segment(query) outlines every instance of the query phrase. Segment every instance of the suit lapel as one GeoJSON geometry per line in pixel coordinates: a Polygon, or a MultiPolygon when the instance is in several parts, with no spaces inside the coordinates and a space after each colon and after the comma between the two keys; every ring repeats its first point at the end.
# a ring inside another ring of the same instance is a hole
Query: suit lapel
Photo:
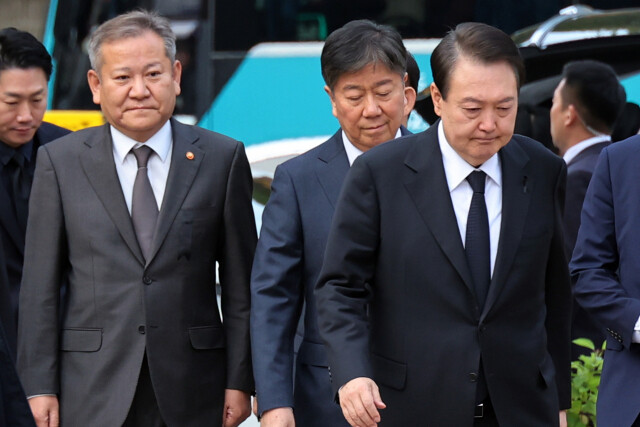
{"type": "Polygon", "coordinates": [[[172,119],[171,121],[173,136],[173,143],[171,164],[167,180],[166,188],[151,249],[150,262],[158,251],[168,232],[190,189],[205,154],[206,153],[195,144],[199,136],[188,127],[172,119]],[[188,151],[193,154],[192,158],[187,158],[188,151]]]}
{"type": "Polygon", "coordinates": [[[437,139],[437,125],[433,125],[426,131],[420,134],[415,141],[410,142],[414,145],[409,151],[405,161],[408,171],[404,178],[404,184],[412,198],[423,220],[426,224],[437,242],[468,288],[473,293],[473,286],[463,247],[457,222],[446,180],[442,158],[437,139]]]}
{"type": "Polygon", "coordinates": [[[346,175],[349,169],[349,162],[345,151],[341,134],[341,129],[330,138],[322,147],[318,156],[319,162],[316,162],[316,173],[321,186],[326,196],[334,209],[346,175]]]}
{"type": "Polygon", "coordinates": [[[528,156],[516,141],[512,140],[500,152],[502,175],[502,212],[501,225],[497,255],[491,282],[484,309],[483,317],[487,314],[498,297],[505,284],[507,275],[510,269],[521,240],[530,204],[532,191],[535,184],[530,168],[528,156]]]}
{"type": "Polygon", "coordinates": [[[80,156],[81,165],[93,189],[99,198],[125,242],[140,263],[144,265],[144,259],[140,250],[121,186],[114,163],[112,142],[108,124],[96,129],[84,143],[88,147],[80,156]]]}

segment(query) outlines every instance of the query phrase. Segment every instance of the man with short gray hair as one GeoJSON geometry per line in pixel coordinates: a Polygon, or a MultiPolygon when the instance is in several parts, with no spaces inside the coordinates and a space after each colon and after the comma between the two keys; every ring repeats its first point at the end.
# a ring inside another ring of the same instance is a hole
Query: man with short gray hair
{"type": "Polygon", "coordinates": [[[109,124],[80,131],[41,148],[37,160],[26,245],[24,275],[20,299],[18,368],[38,426],[147,427],[178,426],[237,426],[250,414],[250,394],[254,389],[251,371],[249,328],[249,277],[256,237],[251,201],[252,177],[242,143],[227,137],[170,119],[180,90],[181,64],[175,60],[175,38],[167,20],[147,11],[137,11],[118,16],[98,27],[90,44],[92,68],[87,75],[95,104],[99,104],[109,124]],[[216,296],[216,262],[219,266],[222,293],[221,320],[216,296]],[[60,284],[68,282],[67,301],[58,301],[60,284]]]}
{"type": "Polygon", "coordinates": [[[415,91],[406,85],[406,52],[401,37],[394,29],[365,20],[349,22],[327,38],[321,57],[322,72],[334,114],[341,128],[328,140],[316,148],[281,165],[276,170],[270,199],[263,214],[262,228],[252,272],[252,300],[251,319],[254,371],[263,426],[337,427],[347,424],[332,396],[326,351],[319,336],[313,287],[321,266],[327,236],[335,205],[345,176],[355,158],[372,147],[408,133],[401,125],[404,115],[410,112],[416,97],[415,91]],[[296,358],[294,379],[294,338],[303,307],[304,336],[296,358]]]}

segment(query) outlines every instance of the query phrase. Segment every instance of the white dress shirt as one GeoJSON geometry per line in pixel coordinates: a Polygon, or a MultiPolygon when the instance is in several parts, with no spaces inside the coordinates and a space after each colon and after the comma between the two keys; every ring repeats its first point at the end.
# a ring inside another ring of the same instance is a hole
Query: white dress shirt
{"type": "Polygon", "coordinates": [[[438,126],[438,138],[447,182],[463,245],[465,241],[467,222],[473,191],[466,178],[470,173],[476,170],[481,170],[487,175],[485,183],[485,200],[489,222],[490,240],[490,250],[491,274],[493,275],[497,252],[501,222],[502,204],[502,173],[500,160],[497,152],[477,169],[464,160],[449,144],[444,133],[442,121],[438,126]]]}
{"type": "MultiPolygon", "coordinates": [[[[148,174],[151,186],[160,211],[165,191],[167,179],[170,167],[173,141],[170,121],[167,121],[163,127],[147,141],[143,143],[154,150],[147,163],[148,174]]],[[[128,209],[131,214],[133,187],[138,168],[135,156],[131,151],[132,148],[137,148],[143,144],[130,138],[111,126],[110,129],[113,142],[113,155],[118,176],[128,209]]]]}
{"type": "MultiPolygon", "coordinates": [[[[343,129],[342,134],[343,143],[348,159],[350,167],[358,156],[363,155],[363,151],[356,147],[349,139],[343,129]]],[[[399,138],[402,134],[400,128],[399,128],[394,138],[394,139],[399,138]]]]}

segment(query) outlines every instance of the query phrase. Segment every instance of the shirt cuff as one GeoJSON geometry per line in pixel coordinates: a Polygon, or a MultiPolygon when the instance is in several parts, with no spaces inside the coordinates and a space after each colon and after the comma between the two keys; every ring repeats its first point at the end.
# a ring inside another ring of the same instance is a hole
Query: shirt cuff
{"type": "Polygon", "coordinates": [[[633,333],[631,338],[631,342],[636,343],[640,343],[640,317],[639,317],[635,324],[633,333]]]}
{"type": "Polygon", "coordinates": [[[36,394],[38,395],[27,396],[27,399],[31,399],[36,397],[47,396],[56,397],[56,394],[36,394]]]}

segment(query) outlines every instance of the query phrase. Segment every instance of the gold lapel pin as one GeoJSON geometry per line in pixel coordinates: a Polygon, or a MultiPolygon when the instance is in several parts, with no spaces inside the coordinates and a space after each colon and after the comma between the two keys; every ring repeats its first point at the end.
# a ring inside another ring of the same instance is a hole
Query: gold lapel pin
{"type": "Polygon", "coordinates": [[[186,158],[189,160],[193,160],[195,157],[194,153],[190,151],[189,150],[186,154],[186,158]]]}

